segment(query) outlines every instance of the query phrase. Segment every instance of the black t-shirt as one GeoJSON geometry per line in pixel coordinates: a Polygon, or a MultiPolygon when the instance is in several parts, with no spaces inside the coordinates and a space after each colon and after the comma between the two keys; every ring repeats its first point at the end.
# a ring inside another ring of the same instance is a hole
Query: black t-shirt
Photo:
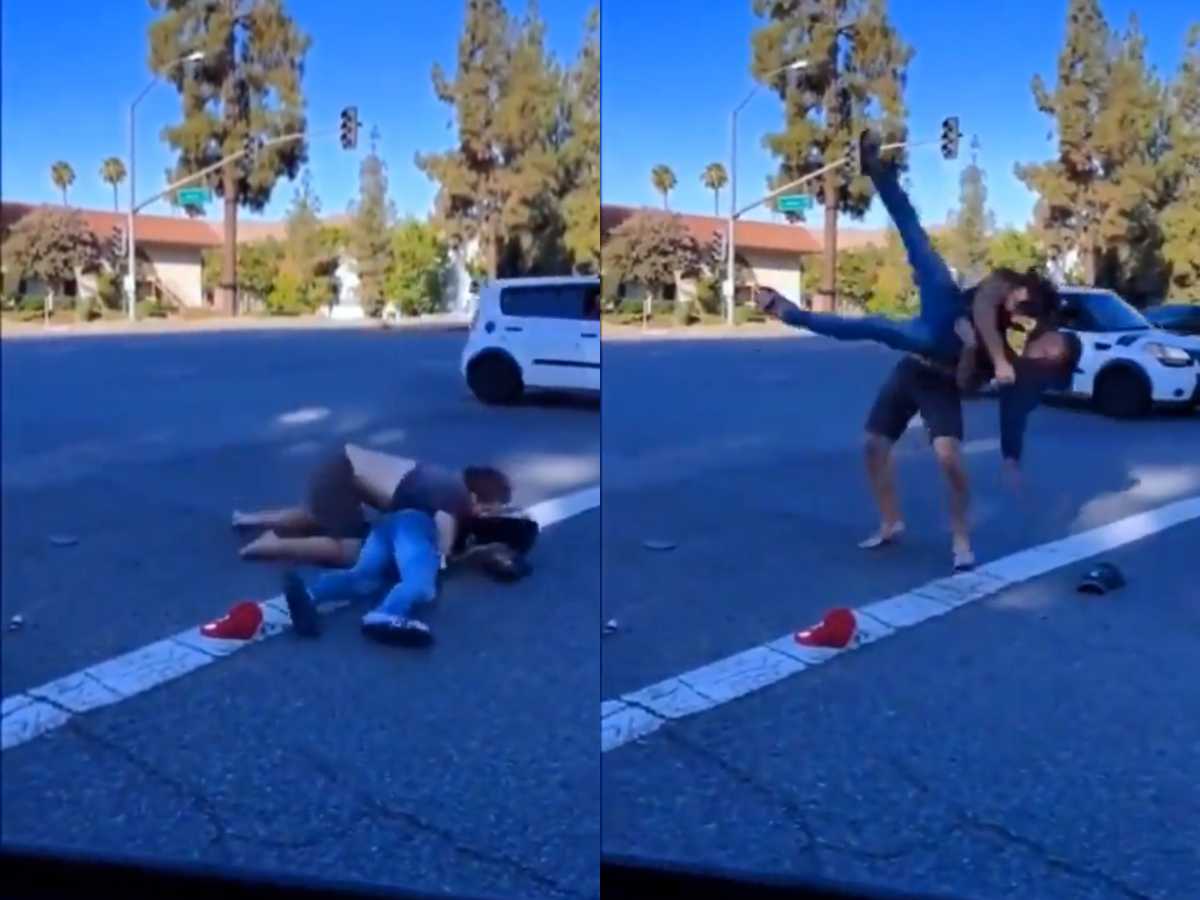
{"type": "Polygon", "coordinates": [[[426,463],[417,463],[401,480],[395,489],[388,511],[393,512],[405,509],[419,509],[432,516],[438,511],[450,514],[460,523],[471,515],[473,506],[470,493],[466,486],[461,472],[426,463]]]}

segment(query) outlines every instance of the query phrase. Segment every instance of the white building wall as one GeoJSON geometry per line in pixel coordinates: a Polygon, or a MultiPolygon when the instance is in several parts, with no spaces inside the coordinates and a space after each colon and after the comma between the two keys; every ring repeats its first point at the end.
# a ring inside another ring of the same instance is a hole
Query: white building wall
{"type": "Polygon", "coordinates": [[[204,307],[202,272],[202,251],[198,248],[139,243],[139,251],[144,251],[151,264],[154,274],[165,287],[178,296],[185,306],[193,308],[204,307]]]}

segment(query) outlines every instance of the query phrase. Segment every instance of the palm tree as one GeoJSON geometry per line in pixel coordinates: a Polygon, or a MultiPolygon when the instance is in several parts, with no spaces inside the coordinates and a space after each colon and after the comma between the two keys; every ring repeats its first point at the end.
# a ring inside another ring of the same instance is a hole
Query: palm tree
{"type": "Polygon", "coordinates": [[[652,169],[651,178],[654,188],[662,195],[664,208],[668,210],[668,193],[677,186],[677,179],[670,167],[664,164],[659,164],[652,169]]]}
{"type": "Polygon", "coordinates": [[[701,179],[705,187],[714,192],[714,215],[719,216],[719,192],[728,182],[727,172],[722,164],[717,161],[708,165],[703,172],[701,179]]]}
{"type": "Polygon", "coordinates": [[[118,186],[125,178],[127,173],[122,160],[116,157],[110,157],[104,160],[100,172],[103,181],[112,186],[114,195],[114,212],[118,212],[118,186]]]}
{"type": "Polygon", "coordinates": [[[75,179],[75,174],[71,166],[66,161],[58,161],[53,164],[51,168],[52,182],[63,192],[63,205],[67,206],[67,193],[68,189],[73,183],[75,179]]]}

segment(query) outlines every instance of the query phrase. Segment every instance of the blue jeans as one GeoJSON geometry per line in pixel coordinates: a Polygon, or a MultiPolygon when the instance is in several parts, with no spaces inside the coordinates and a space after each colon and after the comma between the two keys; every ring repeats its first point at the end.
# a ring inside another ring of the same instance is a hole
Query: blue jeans
{"type": "Polygon", "coordinates": [[[920,223],[915,210],[899,184],[894,168],[884,171],[871,173],[872,181],[902,240],[919,294],[920,310],[918,317],[899,321],[880,316],[848,317],[810,312],[796,308],[786,309],[781,319],[788,324],[842,341],[873,341],[903,352],[915,353],[951,363],[956,362],[963,345],[954,331],[955,320],[967,312],[965,300],[946,264],[938,254],[920,223]]]}
{"type": "Polygon", "coordinates": [[[318,607],[343,599],[367,597],[378,593],[386,584],[390,563],[394,563],[402,579],[390,589],[375,611],[394,616],[407,616],[414,605],[433,601],[436,597],[441,558],[438,546],[437,528],[432,517],[418,510],[406,509],[383,517],[378,520],[365,540],[355,565],[347,570],[326,572],[319,576],[309,589],[318,607]]]}

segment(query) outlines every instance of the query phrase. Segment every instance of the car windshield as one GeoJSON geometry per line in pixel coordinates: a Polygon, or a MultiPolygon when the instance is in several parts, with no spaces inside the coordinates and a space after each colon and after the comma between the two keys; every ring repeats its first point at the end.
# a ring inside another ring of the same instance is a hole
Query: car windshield
{"type": "Polygon", "coordinates": [[[1086,320],[1088,324],[1088,330],[1103,331],[1121,331],[1148,330],[1153,327],[1143,314],[1116,294],[1108,291],[1090,291],[1073,296],[1078,297],[1077,302],[1082,310],[1086,310],[1086,320]]]}

